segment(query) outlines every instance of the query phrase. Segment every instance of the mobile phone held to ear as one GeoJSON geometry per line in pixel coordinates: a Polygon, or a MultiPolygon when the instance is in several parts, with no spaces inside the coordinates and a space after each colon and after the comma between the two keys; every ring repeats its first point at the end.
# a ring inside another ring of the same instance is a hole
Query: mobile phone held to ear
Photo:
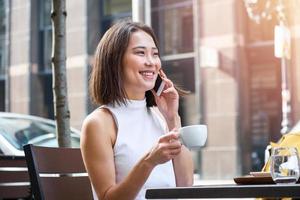
{"type": "Polygon", "coordinates": [[[162,79],[160,75],[158,74],[155,84],[154,88],[153,88],[156,93],[157,96],[160,96],[164,88],[165,84],[165,83],[162,79]]]}

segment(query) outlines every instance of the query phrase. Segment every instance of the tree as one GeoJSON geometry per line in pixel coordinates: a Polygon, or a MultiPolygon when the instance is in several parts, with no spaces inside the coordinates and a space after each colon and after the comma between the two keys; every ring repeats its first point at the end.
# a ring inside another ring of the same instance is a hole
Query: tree
{"type": "Polygon", "coordinates": [[[56,128],[58,143],[60,147],[71,147],[70,120],[70,113],[68,105],[67,85],[66,66],[66,18],[67,14],[66,9],[66,0],[52,0],[52,8],[51,18],[53,23],[54,37],[53,44],[54,48],[52,60],[53,68],[53,92],[54,110],[56,122],[56,128]]]}

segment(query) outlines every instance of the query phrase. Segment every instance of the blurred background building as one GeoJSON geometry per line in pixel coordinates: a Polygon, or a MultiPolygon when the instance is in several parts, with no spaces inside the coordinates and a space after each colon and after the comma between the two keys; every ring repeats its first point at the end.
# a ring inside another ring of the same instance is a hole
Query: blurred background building
{"type": "MultiPolygon", "coordinates": [[[[300,12],[295,12],[300,6],[300,0],[281,1],[276,0],[108,0],[67,1],[67,66],[69,101],[71,116],[71,125],[80,129],[83,118],[96,107],[90,103],[88,92],[88,80],[90,68],[93,62],[93,54],[98,42],[103,34],[112,23],[121,18],[132,18],[136,21],[142,21],[152,26],[156,33],[160,42],[160,51],[164,70],[175,83],[192,92],[190,96],[181,99],[180,112],[184,125],[203,123],[208,125],[209,133],[207,144],[202,151],[194,154],[196,173],[200,173],[201,179],[230,179],[234,176],[261,169],[264,161],[264,150],[269,141],[277,141],[281,136],[281,124],[283,119],[282,104],[282,59],[274,57],[274,27],[279,24],[279,14],[284,14],[284,22],[291,34],[290,57],[284,60],[287,73],[287,84],[290,94],[287,98],[288,107],[285,111],[290,126],[295,124],[300,118],[300,12]],[[278,5],[282,5],[282,12],[278,12],[278,5]]],[[[24,113],[53,118],[51,53],[52,49],[51,0],[0,0],[0,111],[24,113]]]]}

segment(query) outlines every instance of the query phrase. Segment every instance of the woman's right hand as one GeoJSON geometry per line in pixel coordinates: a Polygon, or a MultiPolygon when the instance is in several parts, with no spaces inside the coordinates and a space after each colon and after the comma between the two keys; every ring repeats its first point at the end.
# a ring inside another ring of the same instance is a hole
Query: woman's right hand
{"type": "Polygon", "coordinates": [[[179,140],[179,135],[178,130],[174,129],[167,134],[160,137],[157,143],[150,151],[146,157],[146,159],[151,165],[155,166],[159,164],[162,164],[172,159],[178,155],[181,151],[181,143],[179,140]]]}

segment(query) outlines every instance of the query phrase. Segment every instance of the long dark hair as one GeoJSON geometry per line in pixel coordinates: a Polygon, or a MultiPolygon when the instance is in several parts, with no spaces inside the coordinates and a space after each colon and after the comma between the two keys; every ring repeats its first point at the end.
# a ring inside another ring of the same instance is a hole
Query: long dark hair
{"type": "MultiPolygon", "coordinates": [[[[158,42],[156,37],[151,27],[141,23],[134,22],[127,20],[119,21],[106,31],[99,43],[96,50],[94,63],[91,74],[89,82],[89,88],[92,99],[94,103],[99,104],[110,104],[117,105],[126,104],[126,100],[127,96],[125,91],[123,82],[122,77],[122,71],[123,73],[122,64],[123,58],[129,43],[130,37],[133,33],[139,31],[143,31],[147,33],[152,37],[155,44],[158,49],[158,42]]],[[[152,106],[156,106],[155,99],[151,91],[146,91],[146,101],[148,107],[152,106]]]]}
{"type": "MultiPolygon", "coordinates": [[[[122,63],[125,52],[128,46],[131,34],[140,30],[145,32],[149,34],[153,39],[158,49],[158,43],[153,31],[150,27],[144,24],[130,21],[128,20],[122,20],[113,25],[111,28],[109,28],[103,36],[98,45],[95,54],[95,58],[89,82],[89,87],[91,96],[94,103],[99,104],[126,104],[126,93],[123,85],[122,74],[122,63]]],[[[147,106],[151,106],[155,105],[154,97],[151,91],[147,91],[146,96],[147,106]]]]}

